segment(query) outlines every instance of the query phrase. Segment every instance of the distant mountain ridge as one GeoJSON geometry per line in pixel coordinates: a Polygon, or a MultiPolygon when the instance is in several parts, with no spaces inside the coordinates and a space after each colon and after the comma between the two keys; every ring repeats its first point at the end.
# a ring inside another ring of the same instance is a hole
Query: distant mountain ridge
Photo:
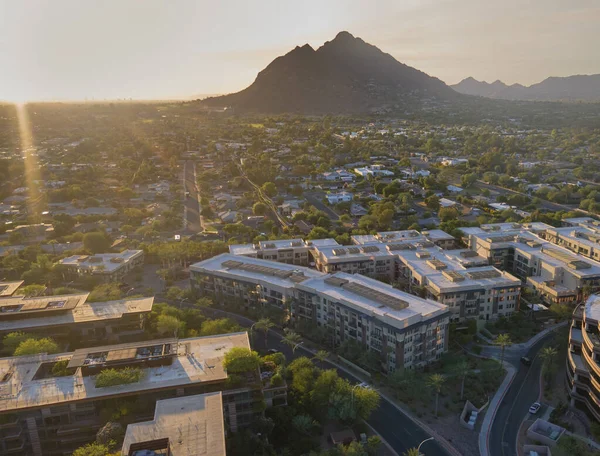
{"type": "Polygon", "coordinates": [[[283,56],[278,57],[259,73],[255,81],[247,88],[237,93],[201,100],[204,105],[214,107],[231,107],[241,111],[322,113],[365,112],[388,106],[401,106],[407,103],[417,103],[427,100],[449,101],[461,96],[440,80],[399,62],[390,55],[346,32],[340,32],[336,37],[316,50],[309,45],[299,46],[283,56]]]}
{"type": "Polygon", "coordinates": [[[596,102],[600,101],[600,74],[594,75],[577,75],[565,77],[550,77],[538,83],[527,86],[519,84],[508,85],[498,80],[492,83],[476,80],[470,76],[457,84],[450,86],[458,92],[467,95],[473,95],[491,98],[513,100],[552,101],[583,101],[596,102]]]}

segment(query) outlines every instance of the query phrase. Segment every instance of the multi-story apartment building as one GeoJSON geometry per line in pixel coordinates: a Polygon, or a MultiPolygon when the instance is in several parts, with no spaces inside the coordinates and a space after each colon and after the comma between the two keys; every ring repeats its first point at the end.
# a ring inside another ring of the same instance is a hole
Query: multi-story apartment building
{"type": "Polygon", "coordinates": [[[334,239],[324,239],[309,241],[304,241],[301,239],[290,239],[286,240],[260,241],[254,244],[238,244],[229,246],[229,250],[231,254],[269,260],[283,263],[304,266],[309,266],[313,259],[311,252],[317,246],[340,246],[334,239]]]}
{"type": "Polygon", "coordinates": [[[118,254],[112,253],[108,253],[92,255],[75,255],[63,259],[58,263],[67,267],[80,276],[91,275],[99,278],[105,282],[116,282],[122,280],[126,274],[137,267],[142,265],[144,260],[144,254],[143,250],[126,250],[118,254]]]}
{"type": "Polygon", "coordinates": [[[521,281],[507,272],[501,271],[492,266],[481,266],[482,262],[488,263],[485,259],[475,255],[469,250],[448,251],[436,246],[425,246],[421,245],[396,251],[400,262],[400,276],[407,280],[403,283],[410,292],[415,292],[448,306],[451,313],[451,321],[459,321],[470,318],[486,321],[510,316],[519,309],[519,301],[521,286],[521,281]]]}
{"type": "Polygon", "coordinates": [[[223,416],[222,392],[209,393],[157,401],[153,420],[128,425],[122,447],[121,454],[127,456],[146,454],[176,456],[226,456],[225,435],[225,428],[223,419],[218,419],[223,416]]]}
{"type": "Polygon", "coordinates": [[[338,246],[334,247],[330,246],[316,247],[314,252],[315,266],[319,271],[326,273],[344,272],[361,274],[390,282],[394,279],[396,270],[395,261],[396,257],[393,251],[395,244],[380,244],[369,244],[358,246],[338,246]]]}
{"type": "Polygon", "coordinates": [[[575,253],[600,262],[600,222],[590,218],[567,219],[567,223],[575,223],[574,221],[580,222],[574,226],[570,226],[557,228],[551,228],[546,231],[544,238],[549,241],[555,244],[563,247],[575,253]]]}
{"type": "Polygon", "coordinates": [[[381,354],[383,367],[388,371],[422,366],[436,360],[447,348],[447,325],[449,321],[449,312],[443,304],[413,296],[383,283],[358,274],[343,273],[325,274],[306,268],[298,267],[251,258],[223,254],[190,266],[192,289],[201,295],[213,296],[218,303],[236,301],[243,305],[270,305],[287,308],[293,321],[307,321],[332,333],[332,342],[338,344],[348,340],[354,340],[381,354]]]}
{"type": "Polygon", "coordinates": [[[600,331],[599,327],[600,319],[600,295],[593,295],[575,309],[569,335],[569,347],[567,358],[566,384],[571,400],[571,406],[581,405],[595,420],[600,420],[600,331]]]}
{"type": "MultiPolygon", "coordinates": [[[[241,383],[231,386],[227,383],[228,376],[223,366],[224,355],[233,347],[250,348],[248,334],[244,332],[186,339],[166,339],[82,349],[57,355],[44,354],[0,359],[0,453],[6,454],[42,456],[62,455],[94,439],[97,432],[106,422],[106,416],[117,411],[124,404],[128,405],[129,419],[133,422],[151,420],[155,413],[155,402],[159,400],[222,391],[223,413],[228,430],[234,431],[251,423],[254,417],[262,415],[265,405],[261,376],[259,370],[240,377],[241,383]],[[107,369],[121,369],[126,368],[140,369],[142,375],[137,382],[97,387],[98,376],[107,369]],[[60,362],[60,370],[54,369],[60,362]]],[[[286,386],[269,386],[270,393],[277,396],[278,403],[285,403],[286,386]]]]}
{"type": "Polygon", "coordinates": [[[491,225],[494,229],[464,228],[463,232],[467,235],[470,247],[481,256],[487,258],[491,264],[503,270],[510,272],[521,279],[541,297],[546,304],[565,303],[575,303],[582,299],[584,289],[591,293],[600,289],[600,263],[557,244],[551,234],[553,228],[543,223],[518,225],[512,223],[508,228],[505,224],[491,225]]]}
{"type": "Polygon", "coordinates": [[[49,336],[76,346],[83,342],[87,344],[130,341],[138,337],[143,333],[146,316],[152,311],[154,297],[125,299],[106,302],[87,302],[88,293],[54,296],[45,296],[28,298],[14,297],[0,299],[0,336],[13,332],[23,332],[37,334],[45,337],[49,336]]]}
{"type": "Polygon", "coordinates": [[[452,249],[455,245],[455,238],[442,230],[436,229],[420,232],[413,230],[391,231],[383,232],[379,232],[375,235],[355,235],[351,237],[353,244],[362,245],[382,243],[392,243],[394,244],[406,242],[410,242],[429,241],[442,248],[447,249],[452,249]]]}

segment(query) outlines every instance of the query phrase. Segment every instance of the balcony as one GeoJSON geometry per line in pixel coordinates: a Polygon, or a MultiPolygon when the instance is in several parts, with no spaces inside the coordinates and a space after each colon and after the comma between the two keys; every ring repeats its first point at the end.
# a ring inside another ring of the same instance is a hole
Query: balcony
{"type": "Polygon", "coordinates": [[[585,349],[581,352],[583,352],[583,358],[586,362],[587,365],[594,371],[596,375],[600,376],[600,367],[597,362],[592,359],[588,354],[586,350],[585,349]]]}
{"type": "Polygon", "coordinates": [[[589,377],[589,371],[582,358],[581,355],[576,354],[569,350],[568,351],[568,360],[572,368],[577,374],[581,374],[589,377]]]}

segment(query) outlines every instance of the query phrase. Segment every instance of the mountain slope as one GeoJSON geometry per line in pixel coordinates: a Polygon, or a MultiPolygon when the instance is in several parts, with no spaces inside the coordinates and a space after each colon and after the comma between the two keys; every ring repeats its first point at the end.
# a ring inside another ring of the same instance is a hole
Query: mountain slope
{"type": "Polygon", "coordinates": [[[426,99],[451,100],[460,96],[440,80],[399,62],[389,55],[347,32],[340,32],[334,39],[315,50],[307,44],[277,58],[261,71],[252,85],[238,93],[202,100],[203,104],[208,106],[231,107],[241,111],[321,113],[334,112],[364,112],[388,106],[419,103],[426,99]]]}
{"type": "Polygon", "coordinates": [[[465,79],[451,87],[459,93],[494,98],[513,100],[560,101],[600,101],[600,74],[595,75],[578,75],[566,77],[550,77],[539,83],[527,87],[519,84],[507,85],[499,81],[490,84],[482,81],[478,81],[471,77],[465,79]]]}

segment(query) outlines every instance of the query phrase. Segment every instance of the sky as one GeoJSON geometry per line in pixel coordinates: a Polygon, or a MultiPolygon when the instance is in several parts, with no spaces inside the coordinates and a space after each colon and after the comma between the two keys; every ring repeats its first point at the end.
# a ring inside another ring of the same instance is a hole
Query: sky
{"type": "Polygon", "coordinates": [[[251,84],[259,71],[273,59],[306,42],[316,48],[344,29],[391,54],[398,60],[452,84],[470,76],[490,82],[499,79],[507,83],[532,84],[550,76],[600,73],[600,0],[302,0],[218,0],[0,0],[0,100],[19,101],[49,100],[158,99],[236,92],[251,84]]]}

